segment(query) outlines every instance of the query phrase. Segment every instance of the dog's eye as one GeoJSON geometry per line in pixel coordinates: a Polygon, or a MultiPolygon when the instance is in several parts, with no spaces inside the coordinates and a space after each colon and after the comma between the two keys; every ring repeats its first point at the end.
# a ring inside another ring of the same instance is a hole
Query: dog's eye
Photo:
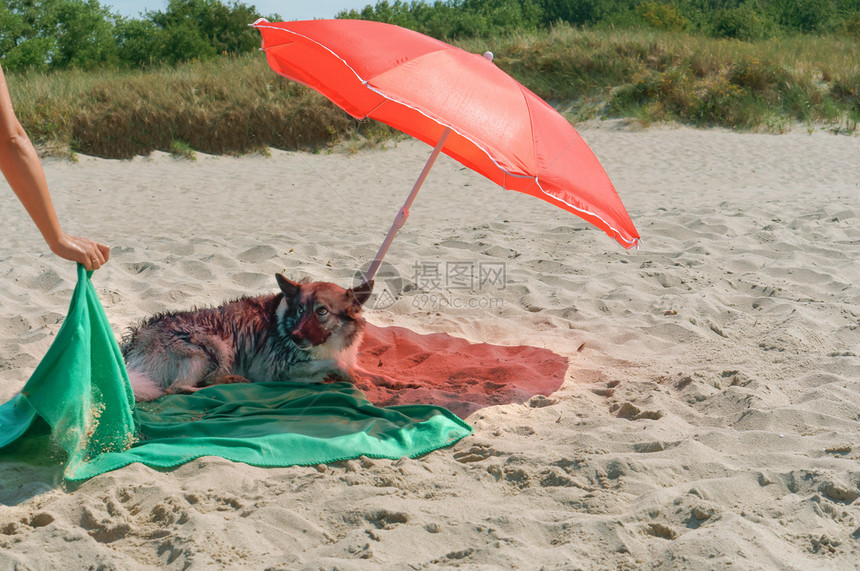
{"type": "Polygon", "coordinates": [[[322,306],[321,306],[316,309],[316,311],[317,315],[322,316],[326,316],[329,312],[329,311],[326,307],[322,306]]]}
{"type": "Polygon", "coordinates": [[[298,305],[296,309],[297,316],[298,315],[302,315],[304,312],[304,306],[302,305],[298,305]]]}

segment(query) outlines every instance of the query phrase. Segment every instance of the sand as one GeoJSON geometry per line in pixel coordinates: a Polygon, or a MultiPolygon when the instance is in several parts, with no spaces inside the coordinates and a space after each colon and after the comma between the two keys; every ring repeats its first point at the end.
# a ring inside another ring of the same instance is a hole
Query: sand
{"type": "MultiPolygon", "coordinates": [[[[418,459],[352,461],[320,466],[264,469],[207,457],[166,472],[133,465],[71,487],[62,485],[60,466],[0,462],[0,569],[431,569],[436,567],[550,569],[858,569],[860,547],[860,138],[798,129],[782,136],[664,127],[639,130],[616,123],[593,123],[579,129],[607,170],[642,236],[641,249],[628,252],[595,228],[530,196],[501,190],[445,157],[436,165],[387,259],[403,278],[400,298],[367,311],[369,322],[420,338],[440,334],[497,347],[527,346],[544,358],[498,366],[499,383],[366,387],[378,401],[447,403],[475,428],[474,436],[418,459]],[[505,279],[461,288],[448,266],[504,269],[505,279]]],[[[400,141],[375,150],[310,154],[272,150],[270,156],[173,158],[160,153],[123,162],[78,156],[76,163],[47,159],[44,166],[66,231],[100,239],[112,245],[111,262],[93,278],[116,335],[145,315],[274,290],[274,272],[352,285],[355,269],[369,261],[431,149],[415,141],[400,141]]],[[[74,265],[52,256],[7,187],[0,194],[0,403],[12,397],[26,381],[61,325],[76,278],[74,265]]]]}

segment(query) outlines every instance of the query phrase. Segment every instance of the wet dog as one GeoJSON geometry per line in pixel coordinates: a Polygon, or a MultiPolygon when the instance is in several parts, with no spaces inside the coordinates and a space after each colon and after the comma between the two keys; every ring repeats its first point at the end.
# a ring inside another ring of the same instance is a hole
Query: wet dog
{"type": "Polygon", "coordinates": [[[135,398],[140,401],[153,400],[165,394],[193,392],[206,386],[225,383],[300,380],[319,382],[330,376],[343,377],[354,362],[365,325],[360,309],[371,295],[373,282],[351,289],[345,289],[328,282],[294,282],[279,274],[275,276],[281,292],[264,296],[240,298],[217,307],[156,315],[131,328],[122,339],[122,348],[135,398]]]}

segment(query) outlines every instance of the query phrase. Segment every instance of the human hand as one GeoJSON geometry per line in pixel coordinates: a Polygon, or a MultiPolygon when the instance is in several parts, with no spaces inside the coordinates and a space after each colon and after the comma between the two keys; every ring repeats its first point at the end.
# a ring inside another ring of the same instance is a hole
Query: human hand
{"type": "Polygon", "coordinates": [[[74,236],[62,233],[56,244],[52,244],[51,248],[54,253],[62,258],[80,263],[89,271],[98,269],[108,261],[110,253],[110,248],[105,245],[86,238],[74,236]]]}

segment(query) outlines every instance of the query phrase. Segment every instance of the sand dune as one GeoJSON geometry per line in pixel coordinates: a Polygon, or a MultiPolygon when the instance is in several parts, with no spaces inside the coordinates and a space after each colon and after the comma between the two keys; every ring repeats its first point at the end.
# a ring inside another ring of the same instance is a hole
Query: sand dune
{"type": "MultiPolygon", "coordinates": [[[[640,250],[628,252],[579,219],[525,195],[501,190],[445,157],[436,165],[387,259],[402,277],[399,299],[367,312],[371,324],[405,331],[402,354],[421,354],[421,342],[440,333],[487,347],[531,347],[523,360],[501,359],[494,377],[447,378],[438,386],[364,386],[380,403],[434,401],[467,416],[475,435],[421,458],[392,461],[363,458],[324,466],[263,469],[207,457],[163,473],[136,464],[64,489],[59,466],[0,462],[0,568],[293,568],[322,569],[506,568],[857,569],[860,548],[860,138],[799,131],[777,136],[670,127],[637,131],[614,123],[596,123],[579,129],[611,176],[643,238],[640,250]],[[442,271],[449,266],[503,268],[505,280],[464,285],[442,271]]],[[[193,162],[161,154],[120,162],[79,156],[76,163],[48,160],[44,166],[66,230],[111,244],[112,261],[93,278],[116,335],[145,315],[273,290],[275,271],[350,285],[358,268],[370,260],[429,152],[427,145],[407,141],[358,154],[281,152],[241,158],[200,156],[193,162]]],[[[62,322],[75,279],[74,266],[51,255],[9,190],[0,193],[0,293],[0,403],[22,388],[62,322]]],[[[362,356],[370,362],[385,352],[384,343],[362,356]]]]}

